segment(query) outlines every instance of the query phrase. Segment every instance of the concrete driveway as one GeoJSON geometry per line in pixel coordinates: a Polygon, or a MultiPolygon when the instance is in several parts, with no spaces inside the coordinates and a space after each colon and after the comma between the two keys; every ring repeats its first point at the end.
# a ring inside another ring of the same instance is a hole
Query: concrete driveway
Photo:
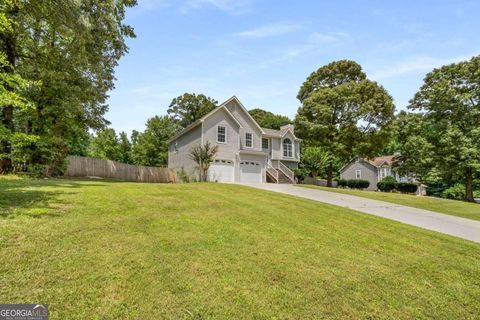
{"type": "Polygon", "coordinates": [[[265,190],[277,192],[344,207],[365,213],[397,221],[422,228],[450,235],[480,243],[480,221],[477,221],[459,217],[447,215],[431,211],[404,206],[381,201],[374,200],[338,193],[306,188],[284,184],[258,183],[260,184],[242,184],[247,186],[265,190]]]}

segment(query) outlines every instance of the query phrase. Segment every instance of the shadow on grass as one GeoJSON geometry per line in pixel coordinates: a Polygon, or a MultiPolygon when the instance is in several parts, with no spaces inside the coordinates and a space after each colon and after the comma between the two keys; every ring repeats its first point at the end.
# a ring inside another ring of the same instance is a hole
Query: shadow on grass
{"type": "Polygon", "coordinates": [[[78,191],[71,190],[85,187],[102,186],[102,183],[87,183],[73,180],[57,179],[50,179],[46,180],[40,179],[0,179],[0,218],[13,218],[23,216],[27,216],[36,218],[44,216],[60,217],[62,210],[54,210],[60,208],[68,203],[65,195],[74,194],[78,191]]]}

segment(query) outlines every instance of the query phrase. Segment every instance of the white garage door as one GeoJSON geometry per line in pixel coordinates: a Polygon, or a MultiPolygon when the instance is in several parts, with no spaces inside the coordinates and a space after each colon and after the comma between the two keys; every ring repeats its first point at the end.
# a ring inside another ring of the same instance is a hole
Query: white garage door
{"type": "Polygon", "coordinates": [[[241,182],[252,183],[258,183],[263,181],[262,176],[262,167],[259,162],[243,161],[240,164],[240,180],[241,182]]]}
{"type": "Polygon", "coordinates": [[[213,163],[210,166],[208,172],[209,181],[214,182],[233,182],[234,172],[234,168],[233,161],[229,160],[225,160],[215,159],[213,163]]]}

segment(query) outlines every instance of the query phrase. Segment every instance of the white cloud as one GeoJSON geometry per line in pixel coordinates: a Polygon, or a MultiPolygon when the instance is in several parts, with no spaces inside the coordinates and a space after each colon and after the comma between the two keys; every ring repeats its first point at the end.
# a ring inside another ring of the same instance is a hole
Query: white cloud
{"type": "Polygon", "coordinates": [[[235,33],[236,36],[244,38],[260,38],[271,37],[289,33],[299,29],[301,26],[290,24],[274,24],[247,30],[241,32],[235,33]]]}
{"type": "Polygon", "coordinates": [[[294,48],[289,50],[286,55],[288,57],[296,57],[308,52],[323,49],[328,46],[340,44],[345,41],[349,38],[349,34],[342,32],[324,33],[316,32],[312,32],[308,37],[305,43],[294,48]]]}
{"type": "Polygon", "coordinates": [[[403,61],[387,66],[375,69],[370,73],[370,78],[377,80],[395,77],[417,72],[426,72],[430,71],[435,68],[441,67],[443,65],[466,60],[470,59],[473,55],[465,55],[446,58],[441,58],[425,56],[418,56],[412,57],[403,61]]]}
{"type": "Polygon", "coordinates": [[[181,11],[184,13],[188,13],[189,11],[194,10],[202,9],[205,7],[213,7],[230,14],[238,15],[252,12],[252,4],[253,0],[186,0],[181,7],[181,11]]]}

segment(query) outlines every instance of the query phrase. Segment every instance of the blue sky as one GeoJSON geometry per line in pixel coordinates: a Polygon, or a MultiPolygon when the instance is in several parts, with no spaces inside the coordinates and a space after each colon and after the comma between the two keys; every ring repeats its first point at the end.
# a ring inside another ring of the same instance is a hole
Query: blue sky
{"type": "Polygon", "coordinates": [[[121,61],[116,71],[116,89],[111,92],[109,101],[110,109],[106,117],[117,131],[143,130],[147,119],[155,115],[164,115],[171,99],[185,92],[203,93],[221,102],[235,94],[249,109],[258,107],[293,118],[299,105],[296,95],[302,83],[311,72],[333,60],[352,59],[361,64],[368,77],[384,86],[394,98],[398,110],[403,109],[421,84],[425,73],[441,65],[469,58],[480,53],[480,1],[443,0],[363,1],[358,0],[342,1],[190,0],[139,0],[139,5],[127,12],[127,23],[135,27],[137,38],[128,40],[130,51],[121,61]]]}

